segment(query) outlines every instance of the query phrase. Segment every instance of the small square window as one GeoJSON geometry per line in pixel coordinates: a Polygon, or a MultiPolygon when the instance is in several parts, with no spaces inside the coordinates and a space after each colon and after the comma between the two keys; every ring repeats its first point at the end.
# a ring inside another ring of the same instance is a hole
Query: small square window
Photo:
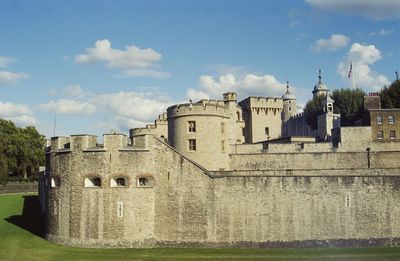
{"type": "Polygon", "coordinates": [[[394,120],[394,116],[388,116],[388,123],[390,124],[394,124],[395,118],[394,120]]]}
{"type": "Polygon", "coordinates": [[[188,140],[189,146],[189,151],[196,151],[196,139],[190,139],[188,140]]]}
{"type": "Polygon", "coordinates": [[[378,131],[378,138],[377,136],[378,140],[382,140],[384,136],[384,135],[383,131],[378,131]]]}
{"type": "Polygon", "coordinates": [[[396,132],[392,130],[393,131],[390,131],[389,139],[390,138],[392,140],[396,139],[396,132]]]}
{"type": "Polygon", "coordinates": [[[378,124],[382,124],[382,116],[378,115],[376,119],[377,123],[378,124]]]}
{"type": "Polygon", "coordinates": [[[191,132],[196,132],[196,122],[194,121],[188,121],[188,131],[191,132]]]}

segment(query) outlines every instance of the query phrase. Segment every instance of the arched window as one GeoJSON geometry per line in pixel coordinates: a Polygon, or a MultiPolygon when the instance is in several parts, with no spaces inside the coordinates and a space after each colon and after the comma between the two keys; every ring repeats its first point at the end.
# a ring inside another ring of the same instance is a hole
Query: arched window
{"type": "Polygon", "coordinates": [[[237,112],[237,121],[240,121],[240,112],[237,112]]]}
{"type": "Polygon", "coordinates": [[[84,183],[85,187],[101,187],[101,178],[97,177],[93,177],[89,178],[85,178],[85,182],[84,183]]]}
{"type": "Polygon", "coordinates": [[[52,188],[59,187],[60,187],[61,184],[60,177],[55,176],[51,178],[51,186],[52,188]]]}
{"type": "Polygon", "coordinates": [[[115,177],[117,178],[112,178],[110,181],[110,186],[113,187],[126,187],[127,185],[127,183],[126,178],[122,177],[115,177]]]}
{"type": "Polygon", "coordinates": [[[137,187],[153,187],[155,182],[154,183],[154,178],[151,176],[142,176],[137,179],[137,187]]]}

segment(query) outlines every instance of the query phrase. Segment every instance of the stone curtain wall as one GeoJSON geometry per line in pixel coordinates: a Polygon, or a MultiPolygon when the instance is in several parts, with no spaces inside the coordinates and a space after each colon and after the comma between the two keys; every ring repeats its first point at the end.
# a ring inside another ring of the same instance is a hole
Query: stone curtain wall
{"type": "Polygon", "coordinates": [[[87,148],[89,143],[84,136],[71,137],[71,149],[51,153],[51,167],[52,175],[61,177],[61,187],[50,189],[47,234],[50,240],[68,245],[92,247],[216,246],[238,246],[242,247],[273,246],[295,246],[311,244],[318,242],[355,245],[360,241],[369,242],[396,243],[400,237],[400,205],[400,191],[399,152],[377,152],[371,156],[373,169],[363,169],[366,153],[309,153],[287,154],[231,155],[237,171],[209,172],[157,139],[149,137],[146,149],[120,147],[125,143],[123,135],[108,135],[103,148],[87,148]],[[102,188],[84,188],[84,177],[97,176],[102,178],[102,188]],[[137,178],[148,174],[154,177],[154,187],[142,188],[137,186],[137,178]],[[110,179],[119,175],[128,179],[127,187],[110,187],[110,179]],[[123,202],[123,217],[118,217],[118,202],[123,202]]]}
{"type": "Polygon", "coordinates": [[[400,177],[239,177],[229,177],[216,180],[215,191],[217,243],[232,242],[232,245],[257,245],[257,242],[283,242],[349,239],[355,241],[359,239],[384,238],[388,239],[400,237],[400,208],[397,202],[400,200],[400,177]]]}
{"type": "Polygon", "coordinates": [[[24,183],[14,182],[10,182],[5,185],[6,186],[0,185],[0,194],[15,193],[30,193],[37,192],[38,188],[38,183],[24,183]]]}

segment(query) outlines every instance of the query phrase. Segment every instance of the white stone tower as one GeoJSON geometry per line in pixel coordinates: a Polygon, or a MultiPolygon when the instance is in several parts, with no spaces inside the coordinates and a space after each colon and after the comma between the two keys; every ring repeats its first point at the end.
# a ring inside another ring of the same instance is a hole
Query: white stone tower
{"type": "Polygon", "coordinates": [[[282,96],[283,102],[283,110],[281,116],[282,114],[282,124],[284,124],[293,116],[297,113],[296,101],[296,97],[295,96],[290,90],[289,81],[287,81],[287,84],[286,89],[287,87],[286,93],[282,96]]]}
{"type": "Polygon", "coordinates": [[[319,139],[321,140],[330,141],[332,136],[332,128],[335,128],[340,126],[340,114],[336,114],[334,113],[334,109],[333,107],[334,101],[330,96],[329,92],[328,92],[322,104],[323,104],[323,109],[324,113],[320,115],[318,115],[317,122],[318,126],[317,127],[317,134],[319,139]]]}

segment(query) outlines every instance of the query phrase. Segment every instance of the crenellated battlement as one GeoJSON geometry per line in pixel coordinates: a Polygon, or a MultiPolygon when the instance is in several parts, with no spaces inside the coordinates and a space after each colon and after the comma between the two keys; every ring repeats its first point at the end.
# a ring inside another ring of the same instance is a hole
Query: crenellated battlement
{"type": "Polygon", "coordinates": [[[51,144],[49,148],[49,152],[62,152],[85,151],[101,151],[124,150],[138,150],[147,149],[149,145],[148,138],[146,134],[140,139],[138,138],[135,145],[131,145],[128,137],[124,134],[116,134],[104,134],[103,137],[104,143],[100,145],[97,141],[98,136],[92,135],[72,135],[69,137],[55,137],[51,138],[51,144]]]}
{"type": "Polygon", "coordinates": [[[283,99],[279,97],[263,97],[255,96],[251,96],[238,103],[245,106],[246,107],[251,107],[270,108],[276,108],[280,109],[283,108],[283,99]]]}
{"type": "Polygon", "coordinates": [[[224,101],[220,100],[212,100],[204,99],[196,103],[188,103],[175,105],[168,108],[167,111],[168,118],[170,118],[191,115],[211,115],[218,116],[226,118],[229,117],[230,112],[229,107],[225,105],[224,101]]]}

